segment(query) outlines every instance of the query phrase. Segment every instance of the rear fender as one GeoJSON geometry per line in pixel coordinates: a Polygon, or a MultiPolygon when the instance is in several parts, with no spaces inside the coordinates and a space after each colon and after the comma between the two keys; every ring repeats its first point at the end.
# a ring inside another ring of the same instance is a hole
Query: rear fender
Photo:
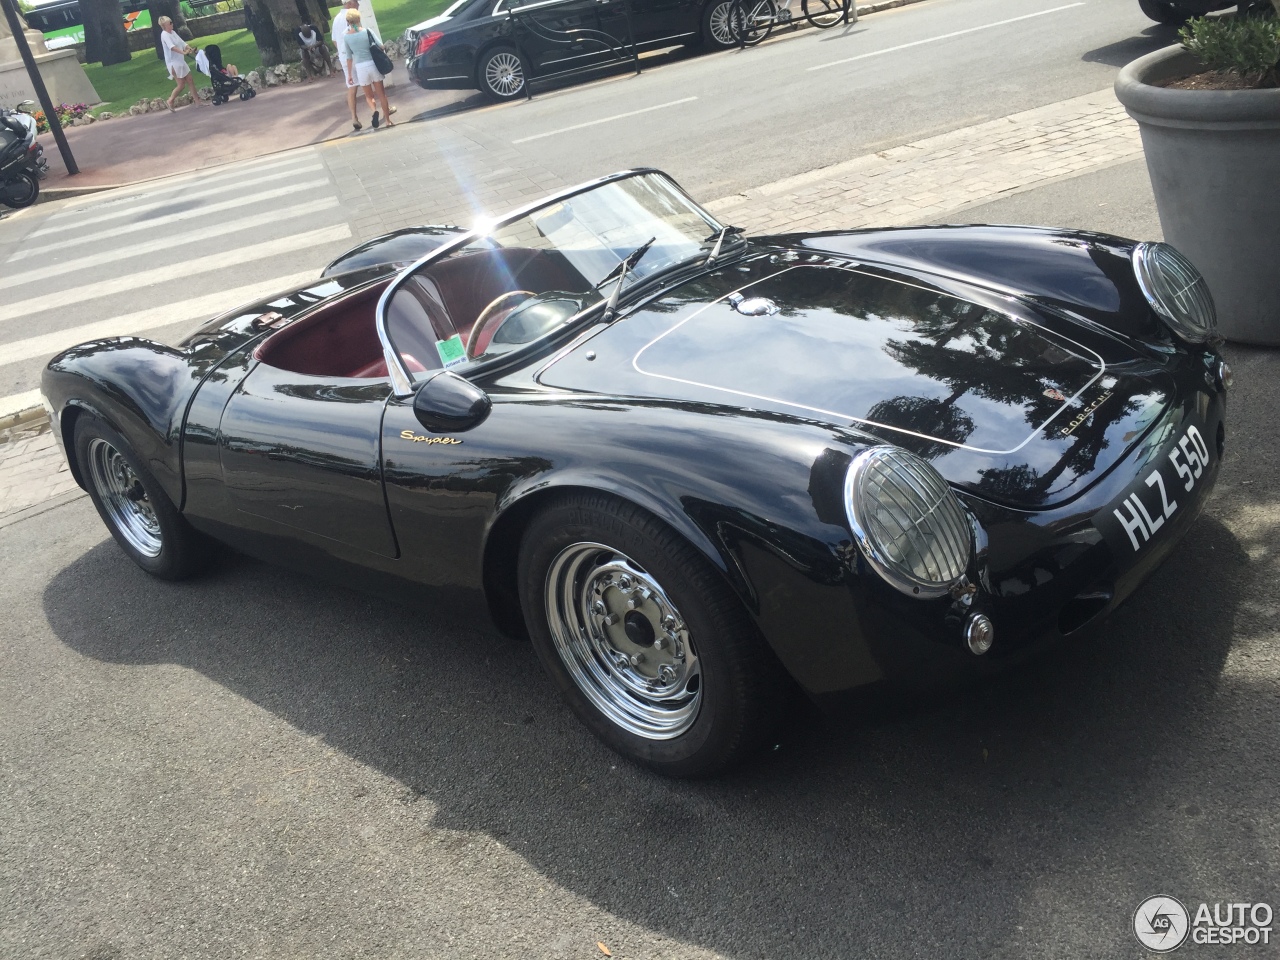
{"type": "Polygon", "coordinates": [[[192,368],[188,357],[173,348],[141,338],[124,338],[83,344],[54,357],[42,375],[42,389],[48,405],[55,414],[71,469],[83,487],[84,483],[73,442],[74,419],[83,412],[101,418],[126,439],[177,507],[181,508],[183,497],[180,442],[181,426],[189,400],[200,380],[200,372],[192,368]]]}

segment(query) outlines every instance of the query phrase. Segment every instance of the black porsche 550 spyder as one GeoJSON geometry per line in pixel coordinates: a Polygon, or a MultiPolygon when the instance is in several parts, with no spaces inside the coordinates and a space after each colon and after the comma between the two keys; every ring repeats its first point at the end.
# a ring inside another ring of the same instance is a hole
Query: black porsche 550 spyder
{"type": "Polygon", "coordinates": [[[717,772],[767,737],[795,689],[831,706],[866,688],[892,688],[1010,658],[1043,640],[1077,632],[1111,611],[1165,558],[1196,517],[1220,468],[1229,370],[1217,351],[1212,300],[1196,269],[1168,245],[1027,227],[956,226],[747,238],[696,205],[661,171],[633,169],[558,193],[473,231],[421,227],[369,242],[338,261],[316,283],[216,317],[174,348],[134,337],[95,341],[56,356],[43,375],[43,391],[72,469],[123,550],[148,573],[175,579],[197,572],[216,539],[254,555],[440,587],[481,589],[497,626],[530,637],[544,666],[587,727],[621,753],[672,776],[717,772]]]}

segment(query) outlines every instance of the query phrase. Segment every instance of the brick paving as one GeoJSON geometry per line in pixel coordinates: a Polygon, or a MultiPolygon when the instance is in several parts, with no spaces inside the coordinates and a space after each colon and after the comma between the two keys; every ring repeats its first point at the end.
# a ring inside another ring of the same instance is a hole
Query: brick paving
{"type": "Polygon", "coordinates": [[[1108,89],[906,144],[770,184],[706,204],[715,214],[755,233],[889,226],[928,221],[1017,190],[1076,175],[1134,158],[1142,151],[1138,128],[1108,89]]]}
{"type": "Polygon", "coordinates": [[[21,512],[57,497],[79,489],[51,432],[48,419],[0,430],[0,518],[21,512]]]}
{"type": "MultiPolygon", "coordinates": [[[[932,220],[1011,192],[1130,160],[1142,152],[1137,129],[1108,89],[911,143],[770,184],[707,204],[718,215],[755,233],[899,225],[932,220]]],[[[510,144],[459,132],[444,122],[427,126],[427,135],[409,138],[391,136],[359,144],[335,142],[317,147],[339,186],[339,196],[356,235],[364,238],[412,223],[472,223],[478,214],[504,211],[566,184],[556,175],[533,164],[510,144]]],[[[45,424],[0,430],[0,520],[77,489],[45,424]]]]}

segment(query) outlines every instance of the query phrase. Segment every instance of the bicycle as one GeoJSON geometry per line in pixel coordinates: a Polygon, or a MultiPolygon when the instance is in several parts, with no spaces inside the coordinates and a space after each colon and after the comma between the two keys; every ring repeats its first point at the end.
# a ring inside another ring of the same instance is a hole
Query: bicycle
{"type": "MultiPolygon", "coordinates": [[[[784,0],[782,7],[774,0],[735,0],[730,15],[732,32],[742,47],[757,45],[769,36],[775,26],[789,25],[795,30],[795,19],[790,10],[790,0],[784,0]]],[[[823,29],[833,26],[846,18],[855,0],[801,0],[801,14],[812,26],[823,29]]]]}

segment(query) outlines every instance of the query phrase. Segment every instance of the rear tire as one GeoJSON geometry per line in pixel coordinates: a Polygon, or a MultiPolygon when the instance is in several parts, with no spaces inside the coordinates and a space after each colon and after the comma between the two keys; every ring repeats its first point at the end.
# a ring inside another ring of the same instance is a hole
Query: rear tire
{"type": "Polygon", "coordinates": [[[1173,4],[1162,0],[1138,0],[1141,11],[1150,19],[1156,22],[1168,25],[1177,26],[1183,25],[1192,15],[1191,13],[1180,9],[1173,4]]]}
{"type": "Polygon", "coordinates": [[[12,208],[19,209],[28,207],[35,203],[39,195],[39,181],[37,176],[27,171],[22,171],[14,175],[12,179],[0,186],[0,202],[12,208]]]}
{"type": "Polygon", "coordinates": [[[787,680],[742,605],[711,565],[680,535],[636,506],[604,494],[579,493],[565,496],[536,515],[521,541],[518,574],[521,604],[533,644],[543,666],[584,724],[603,742],[621,754],[666,776],[692,777],[716,774],[742,760],[776,731],[776,715],[789,700],[787,680]]]}
{"type": "Polygon", "coordinates": [[[478,85],[481,92],[494,101],[507,102],[526,95],[528,75],[524,59],[514,47],[500,46],[491,49],[482,57],[477,70],[478,85]]]}
{"type": "Polygon", "coordinates": [[[213,543],[189,525],[124,438],[100,419],[84,413],[76,422],[73,436],[76,461],[100,516],[122,549],[143,570],[161,580],[182,580],[205,568],[212,555],[213,543]]]}
{"type": "Polygon", "coordinates": [[[739,6],[742,22],[737,25],[741,33],[744,46],[754,46],[762,42],[770,35],[777,18],[777,6],[773,0],[742,0],[739,6]]]}
{"type": "Polygon", "coordinates": [[[735,7],[733,0],[711,0],[704,8],[702,22],[702,34],[706,47],[713,49],[729,49],[737,46],[737,39],[732,23],[733,11],[735,7]]]}

